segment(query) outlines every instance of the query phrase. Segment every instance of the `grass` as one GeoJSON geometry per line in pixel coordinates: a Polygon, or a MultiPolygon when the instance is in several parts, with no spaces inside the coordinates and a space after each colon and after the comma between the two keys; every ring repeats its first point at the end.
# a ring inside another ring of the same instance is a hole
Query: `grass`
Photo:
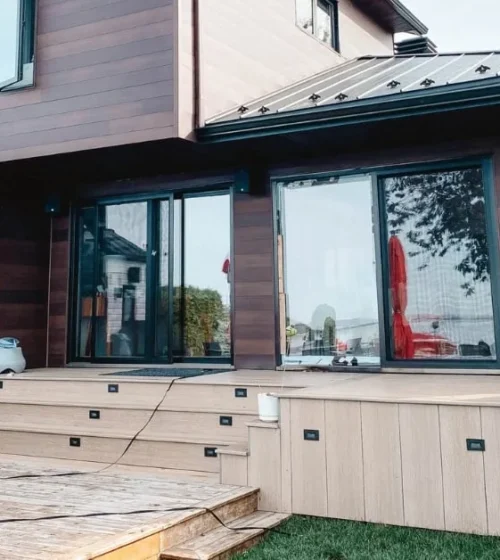
{"type": "Polygon", "coordinates": [[[337,520],[295,516],[277,529],[288,534],[272,533],[258,546],[237,556],[232,560],[275,560],[279,559],[296,560],[500,560],[500,538],[432,531],[412,528],[378,525],[337,520]]]}

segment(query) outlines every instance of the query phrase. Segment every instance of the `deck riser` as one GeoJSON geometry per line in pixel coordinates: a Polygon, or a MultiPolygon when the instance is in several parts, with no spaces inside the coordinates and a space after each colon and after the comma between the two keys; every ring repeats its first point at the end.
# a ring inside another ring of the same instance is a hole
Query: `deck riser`
{"type": "MultiPolygon", "coordinates": [[[[87,430],[98,431],[105,435],[127,434],[131,437],[145,425],[152,414],[152,410],[137,410],[108,408],[52,405],[53,406],[0,403],[0,429],[4,426],[26,427],[27,431],[32,426],[49,428],[53,431],[72,428],[83,433],[87,430]],[[100,419],[91,419],[89,415],[90,411],[99,411],[100,419]]],[[[190,439],[197,439],[243,443],[248,440],[246,423],[253,417],[246,415],[236,415],[228,414],[168,411],[157,411],[147,428],[142,433],[143,437],[166,436],[179,437],[184,436],[190,439]],[[231,416],[232,426],[221,425],[221,416],[231,416]]]]}
{"type": "MultiPolygon", "coordinates": [[[[72,404],[92,404],[96,407],[103,406],[132,406],[137,408],[154,409],[165,395],[169,383],[121,381],[111,378],[104,381],[84,380],[55,380],[12,378],[1,378],[4,387],[0,389],[0,402],[55,403],[63,405],[72,404]],[[118,393],[108,393],[108,384],[118,385],[118,393]]],[[[175,383],[159,409],[164,410],[178,409],[255,414],[257,413],[257,395],[262,392],[280,392],[282,387],[276,386],[263,388],[252,386],[216,385],[185,383],[175,383]],[[242,398],[235,395],[235,390],[246,389],[247,396],[242,398]]]]}
{"type": "MultiPolygon", "coordinates": [[[[105,464],[115,462],[123,452],[127,444],[127,440],[121,439],[94,437],[81,437],[81,447],[70,447],[68,436],[56,434],[32,433],[0,430],[0,451],[4,454],[18,455],[87,461],[105,464]]],[[[205,444],[145,441],[136,441],[119,463],[125,465],[155,467],[172,469],[197,471],[215,473],[219,472],[219,457],[204,457],[205,444]]],[[[73,436],[78,437],[78,431],[73,436]]]]}

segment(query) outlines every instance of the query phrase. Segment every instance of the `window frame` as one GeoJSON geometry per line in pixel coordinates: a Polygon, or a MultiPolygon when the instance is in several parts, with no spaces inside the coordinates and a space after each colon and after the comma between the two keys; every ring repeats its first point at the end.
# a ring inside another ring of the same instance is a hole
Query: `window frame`
{"type": "MultiPolygon", "coordinates": [[[[327,170],[327,165],[320,171],[308,167],[291,174],[278,172],[270,177],[273,187],[274,208],[275,254],[277,256],[277,235],[280,225],[278,183],[283,181],[302,180],[313,178],[335,177],[343,177],[364,174],[370,174],[372,179],[374,235],[380,342],[380,366],[376,368],[364,366],[351,368],[355,371],[372,370],[382,371],[401,370],[436,370],[443,373],[448,369],[452,373],[457,370],[474,370],[473,373],[481,374],[485,370],[500,370],[500,262],[499,225],[496,210],[494,170],[491,155],[471,158],[463,158],[415,163],[388,165],[375,167],[340,170],[327,170]],[[385,192],[383,186],[383,180],[396,176],[423,173],[436,173],[470,168],[477,167],[482,170],[485,205],[486,230],[490,268],[491,293],[496,356],[491,360],[464,360],[451,359],[441,360],[423,359],[399,360],[391,358],[392,332],[390,323],[391,309],[389,298],[389,276],[387,214],[385,208],[385,192]]],[[[277,276],[278,265],[276,256],[275,261],[275,292],[279,289],[277,276]]],[[[280,317],[279,299],[276,295],[276,317],[280,317]]],[[[279,348],[279,321],[277,321],[277,348],[279,348]]],[[[278,351],[279,361],[278,365],[282,365],[282,356],[278,351]]]]}
{"type": "Polygon", "coordinates": [[[331,27],[331,42],[326,42],[320,39],[317,34],[317,25],[319,5],[318,6],[319,0],[309,0],[312,12],[312,28],[311,32],[300,25],[297,18],[297,4],[295,9],[296,19],[296,26],[309,35],[315,38],[318,42],[331,48],[340,54],[339,27],[339,17],[338,0],[321,0],[328,5],[330,9],[331,27]]]}
{"type": "Polygon", "coordinates": [[[12,78],[0,83],[0,93],[34,86],[35,78],[34,67],[35,49],[37,4],[36,0],[17,0],[19,9],[18,12],[18,27],[16,51],[16,57],[17,61],[15,74],[12,78]]]}

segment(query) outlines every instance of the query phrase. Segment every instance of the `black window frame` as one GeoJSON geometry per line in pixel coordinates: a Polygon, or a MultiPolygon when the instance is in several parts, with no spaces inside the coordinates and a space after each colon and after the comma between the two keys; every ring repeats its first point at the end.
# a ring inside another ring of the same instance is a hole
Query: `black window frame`
{"type": "MultiPolygon", "coordinates": [[[[340,54],[339,26],[339,17],[338,0],[307,0],[311,3],[312,19],[312,29],[309,31],[300,25],[297,19],[297,5],[296,8],[296,25],[303,30],[312,36],[321,43],[329,46],[340,54]],[[318,1],[322,1],[330,7],[331,31],[331,41],[329,42],[324,41],[317,36],[317,13],[319,8],[318,1]]],[[[297,2],[301,0],[296,0],[297,2]]]]}
{"type": "MultiPolygon", "coordinates": [[[[275,255],[277,255],[277,240],[280,224],[278,183],[283,181],[302,180],[309,178],[341,177],[370,174],[372,178],[373,200],[373,214],[379,320],[380,346],[380,366],[376,368],[363,366],[355,369],[359,371],[366,370],[436,370],[443,373],[447,370],[475,370],[479,373],[485,370],[500,370],[500,245],[499,241],[500,225],[496,213],[495,179],[492,159],[490,155],[481,157],[457,159],[367,168],[360,167],[352,170],[327,170],[326,164],[321,171],[313,168],[301,169],[300,173],[289,174],[278,172],[271,177],[273,188],[274,207],[275,255]],[[387,214],[385,210],[385,193],[382,182],[388,178],[405,175],[444,172],[470,168],[481,167],[485,200],[485,215],[490,273],[493,319],[495,342],[495,357],[490,360],[447,359],[443,360],[421,359],[399,360],[391,358],[392,332],[390,324],[391,308],[389,297],[389,273],[387,225],[387,214]]],[[[276,317],[280,317],[279,301],[276,297],[276,317]]],[[[277,365],[282,365],[282,356],[278,350],[279,361],[277,365]]],[[[276,256],[275,261],[275,274],[277,275],[278,265],[276,256]]],[[[277,340],[279,343],[279,320],[277,326],[277,340]]],[[[275,277],[275,293],[279,281],[275,277]]]]}
{"type": "Polygon", "coordinates": [[[17,64],[15,73],[13,77],[0,84],[0,92],[15,90],[27,87],[34,86],[34,78],[36,23],[36,0],[17,0],[19,8],[17,52],[16,51],[17,64]]]}

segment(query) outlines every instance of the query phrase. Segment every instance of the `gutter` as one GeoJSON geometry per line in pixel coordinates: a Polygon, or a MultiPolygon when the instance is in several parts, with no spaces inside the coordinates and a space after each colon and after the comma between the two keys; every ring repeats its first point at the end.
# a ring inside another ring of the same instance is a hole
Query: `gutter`
{"type": "Polygon", "coordinates": [[[389,120],[490,106],[500,105],[500,80],[495,80],[494,84],[481,84],[474,87],[469,85],[449,86],[395,96],[382,97],[366,100],[361,100],[267,115],[213,123],[197,129],[197,137],[200,142],[215,143],[302,132],[389,120]]]}

